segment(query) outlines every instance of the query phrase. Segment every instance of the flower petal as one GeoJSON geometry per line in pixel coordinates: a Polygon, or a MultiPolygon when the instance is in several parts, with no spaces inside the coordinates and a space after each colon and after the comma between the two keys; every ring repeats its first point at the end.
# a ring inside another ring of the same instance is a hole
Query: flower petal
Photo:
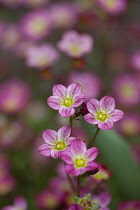
{"type": "Polygon", "coordinates": [[[87,103],[87,108],[90,113],[95,113],[100,109],[100,105],[98,100],[94,99],[90,99],[87,103]]]}
{"type": "Polygon", "coordinates": [[[71,157],[71,153],[67,151],[62,151],[60,156],[63,161],[68,164],[73,164],[73,162],[71,157]]]}
{"type": "Polygon", "coordinates": [[[48,129],[44,131],[43,134],[43,138],[46,143],[50,145],[53,145],[55,140],[58,138],[58,135],[56,131],[54,130],[48,129]]]}
{"type": "Polygon", "coordinates": [[[85,154],[87,150],[85,142],[79,139],[75,139],[77,140],[73,140],[70,146],[70,151],[73,157],[74,156],[75,156],[79,154],[85,155],[85,154]]]}
{"type": "Polygon", "coordinates": [[[64,126],[58,130],[58,139],[61,140],[65,140],[70,136],[71,132],[71,127],[69,126],[64,126]]]}
{"type": "Polygon", "coordinates": [[[74,103],[73,107],[77,107],[81,105],[84,101],[85,99],[85,95],[81,94],[76,94],[78,95],[75,95],[74,99],[75,103],[74,103]]]}
{"type": "Polygon", "coordinates": [[[107,111],[109,113],[113,111],[115,107],[115,101],[113,97],[108,96],[104,96],[100,101],[100,107],[101,111],[107,111]]]}
{"type": "Polygon", "coordinates": [[[61,151],[55,150],[51,150],[51,155],[54,159],[58,159],[56,158],[60,157],[61,153],[61,151]]]}
{"type": "Polygon", "coordinates": [[[123,118],[124,114],[124,112],[120,110],[116,109],[114,109],[114,110],[111,114],[111,118],[113,121],[114,122],[118,121],[123,118]]]}
{"type": "Polygon", "coordinates": [[[68,108],[64,106],[61,106],[59,110],[60,115],[65,118],[69,117],[74,114],[75,111],[73,107],[70,107],[68,108]]]}
{"type": "Polygon", "coordinates": [[[98,152],[98,148],[94,147],[93,147],[87,150],[88,163],[89,162],[95,160],[96,156],[97,158],[98,152]]]}
{"type": "Polygon", "coordinates": [[[69,85],[67,89],[67,96],[73,96],[77,94],[81,94],[82,88],[80,84],[78,83],[74,83],[70,85],[69,85]]]}
{"type": "Polygon", "coordinates": [[[93,114],[89,113],[85,115],[84,116],[85,121],[86,121],[91,124],[98,124],[99,122],[99,120],[95,119],[93,114]]]}
{"type": "Polygon", "coordinates": [[[99,128],[105,130],[109,130],[113,127],[113,123],[112,119],[108,119],[108,121],[104,123],[101,123],[101,121],[98,125],[99,128]]]}
{"type": "Polygon", "coordinates": [[[97,167],[98,169],[98,164],[94,162],[88,162],[86,168],[85,166],[85,171],[91,171],[96,169],[97,167]]]}
{"type": "Polygon", "coordinates": [[[68,210],[83,210],[83,209],[80,205],[76,204],[73,204],[73,206],[72,204],[68,210]]]}
{"type": "Polygon", "coordinates": [[[66,165],[65,168],[65,172],[72,175],[77,176],[81,174],[81,170],[80,169],[76,169],[75,170],[74,165],[66,165]]]}
{"type": "Polygon", "coordinates": [[[47,144],[44,144],[39,147],[39,151],[42,155],[47,156],[51,156],[51,148],[49,148],[47,144]]]}
{"type": "Polygon", "coordinates": [[[47,99],[47,103],[52,109],[57,110],[59,109],[61,105],[60,106],[61,101],[60,97],[56,96],[51,96],[47,99]]]}
{"type": "Polygon", "coordinates": [[[59,96],[61,98],[66,95],[66,89],[67,91],[66,87],[60,84],[56,84],[58,85],[54,85],[52,91],[54,96],[59,96]]]}
{"type": "Polygon", "coordinates": [[[21,196],[17,196],[19,197],[16,197],[14,204],[16,207],[20,209],[20,208],[26,210],[27,208],[27,203],[23,197],[21,196]]]}
{"type": "Polygon", "coordinates": [[[69,145],[73,140],[77,140],[76,139],[75,137],[69,137],[67,140],[67,144],[69,145]]]}

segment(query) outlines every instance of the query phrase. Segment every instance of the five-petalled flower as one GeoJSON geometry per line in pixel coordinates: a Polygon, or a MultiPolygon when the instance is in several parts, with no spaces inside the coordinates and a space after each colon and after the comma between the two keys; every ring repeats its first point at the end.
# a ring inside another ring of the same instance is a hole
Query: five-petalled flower
{"type": "Polygon", "coordinates": [[[56,110],[59,110],[60,115],[63,117],[69,117],[74,114],[75,110],[74,108],[80,106],[83,102],[85,99],[85,95],[82,94],[82,89],[80,84],[78,83],[74,83],[70,85],[69,84],[68,88],[60,84],[54,85],[53,88],[52,93],[53,91],[53,96],[50,96],[47,101],[48,105],[52,108],[56,110]]]}
{"type": "Polygon", "coordinates": [[[108,130],[112,128],[114,122],[118,121],[123,118],[124,114],[123,111],[116,109],[115,108],[115,101],[112,97],[108,96],[105,96],[99,101],[95,99],[90,99],[87,103],[87,108],[89,112],[89,113],[84,116],[84,119],[88,122],[92,124],[98,124],[98,128],[105,130],[108,130]]]}
{"type": "Polygon", "coordinates": [[[47,156],[51,156],[56,159],[56,158],[60,157],[61,152],[64,150],[68,150],[69,148],[70,143],[75,139],[74,137],[70,137],[71,131],[71,130],[70,126],[63,126],[57,132],[54,130],[52,130],[48,129],[43,132],[43,138],[45,142],[45,144],[44,144],[39,147],[39,151],[42,155],[47,156]]]}
{"type": "Polygon", "coordinates": [[[66,163],[65,169],[66,173],[76,176],[78,176],[81,174],[82,174],[87,171],[92,171],[96,168],[98,168],[98,166],[94,161],[98,154],[98,149],[95,147],[91,148],[87,150],[85,142],[79,139],[76,139],[71,142],[69,151],[62,151],[61,155],[61,159],[66,163]]]}

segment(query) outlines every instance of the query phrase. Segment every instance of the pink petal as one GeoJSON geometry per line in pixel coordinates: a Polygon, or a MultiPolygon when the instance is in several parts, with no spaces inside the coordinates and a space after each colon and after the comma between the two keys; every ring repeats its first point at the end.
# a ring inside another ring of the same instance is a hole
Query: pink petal
{"type": "Polygon", "coordinates": [[[20,208],[26,210],[27,208],[27,203],[23,197],[19,196],[17,197],[16,198],[14,204],[16,207],[20,209],[20,208]]]}
{"type": "Polygon", "coordinates": [[[115,107],[115,99],[114,101],[113,97],[108,96],[104,96],[100,101],[100,107],[101,111],[107,111],[109,113],[113,111],[115,107]]]}
{"type": "Polygon", "coordinates": [[[65,168],[65,172],[72,175],[77,176],[81,174],[81,173],[80,169],[75,169],[73,165],[66,165],[65,168]]]}
{"type": "Polygon", "coordinates": [[[111,114],[111,120],[112,118],[113,122],[116,122],[123,118],[124,114],[124,112],[120,110],[116,109],[114,109],[114,110],[111,114]]]}
{"type": "Polygon", "coordinates": [[[70,85],[69,85],[67,89],[67,95],[69,96],[73,96],[77,94],[81,94],[82,89],[80,84],[78,83],[74,83],[70,85]]]}
{"type": "Polygon", "coordinates": [[[74,98],[75,102],[73,106],[73,107],[77,107],[81,105],[84,101],[85,99],[85,95],[81,94],[77,94],[77,96],[76,94],[74,98]]]}
{"type": "Polygon", "coordinates": [[[79,154],[85,155],[83,154],[85,154],[87,150],[85,142],[81,140],[77,139],[75,140],[73,140],[70,146],[70,151],[73,157],[79,154]]]}
{"type": "Polygon", "coordinates": [[[107,204],[108,206],[111,201],[111,197],[109,193],[108,192],[104,192],[102,193],[101,193],[98,199],[100,200],[101,206],[102,207],[107,207],[107,204]]]}
{"type": "Polygon", "coordinates": [[[51,156],[51,148],[49,148],[47,144],[44,144],[39,147],[39,151],[42,155],[47,156],[51,156]]]}
{"type": "Polygon", "coordinates": [[[60,97],[56,96],[51,96],[47,99],[47,103],[52,109],[57,110],[59,109],[61,105],[60,106],[61,101],[60,97]]]}
{"type": "Polygon", "coordinates": [[[58,159],[56,158],[60,157],[61,151],[55,150],[51,150],[51,155],[54,159],[58,159]]]}
{"type": "Polygon", "coordinates": [[[50,145],[53,145],[55,140],[58,138],[58,135],[56,131],[49,129],[48,129],[44,131],[43,134],[43,138],[46,143],[50,145]]]}
{"type": "Polygon", "coordinates": [[[76,139],[75,137],[69,137],[67,140],[67,144],[69,145],[73,140],[77,140],[76,139]]]}
{"type": "Polygon", "coordinates": [[[88,163],[89,162],[95,160],[96,156],[97,158],[98,152],[98,148],[94,147],[87,150],[88,163]]]}
{"type": "Polygon", "coordinates": [[[53,90],[52,91],[54,96],[59,96],[61,98],[66,95],[66,89],[67,91],[66,87],[60,84],[55,85],[53,86],[53,90]]]}
{"type": "Polygon", "coordinates": [[[108,121],[104,123],[101,123],[101,121],[98,125],[99,128],[105,130],[109,130],[113,127],[113,123],[112,119],[108,119],[108,121]]]}
{"type": "Polygon", "coordinates": [[[94,162],[88,162],[86,168],[85,166],[85,171],[91,171],[96,169],[97,167],[98,169],[98,164],[94,162]]]}
{"type": "Polygon", "coordinates": [[[98,124],[99,122],[99,120],[95,119],[93,114],[89,113],[85,115],[84,116],[85,121],[86,121],[91,124],[98,124]]]}
{"type": "Polygon", "coordinates": [[[90,99],[87,103],[87,108],[90,113],[96,113],[100,108],[99,101],[95,99],[90,99]]]}
{"type": "Polygon", "coordinates": [[[58,130],[58,139],[62,140],[60,139],[64,140],[65,138],[65,140],[70,136],[71,132],[71,127],[69,126],[64,126],[58,130]]]}
{"type": "Polygon", "coordinates": [[[66,151],[62,151],[60,156],[63,161],[68,164],[73,164],[73,163],[70,152],[66,151]]]}
{"type": "Polygon", "coordinates": [[[59,110],[60,115],[65,118],[69,117],[74,114],[75,111],[73,107],[70,107],[68,108],[64,106],[61,106],[59,110]]]}
{"type": "Polygon", "coordinates": [[[76,204],[73,204],[73,206],[72,204],[68,210],[83,210],[83,209],[80,205],[76,204]]]}

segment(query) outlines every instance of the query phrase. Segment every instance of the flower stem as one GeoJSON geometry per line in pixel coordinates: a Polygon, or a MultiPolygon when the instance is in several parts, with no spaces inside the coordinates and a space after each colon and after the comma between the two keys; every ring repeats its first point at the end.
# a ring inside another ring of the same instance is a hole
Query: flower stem
{"type": "Polygon", "coordinates": [[[75,190],[76,192],[75,187],[71,178],[69,174],[67,174],[67,178],[71,187],[71,188],[74,194],[75,190]]]}
{"type": "Polygon", "coordinates": [[[93,146],[93,142],[94,143],[96,138],[98,134],[100,129],[98,127],[97,129],[94,136],[93,135],[93,139],[89,142],[88,147],[89,148],[91,148],[93,146]]]}
{"type": "Polygon", "coordinates": [[[78,176],[77,179],[77,197],[80,197],[80,176],[78,176]]]}

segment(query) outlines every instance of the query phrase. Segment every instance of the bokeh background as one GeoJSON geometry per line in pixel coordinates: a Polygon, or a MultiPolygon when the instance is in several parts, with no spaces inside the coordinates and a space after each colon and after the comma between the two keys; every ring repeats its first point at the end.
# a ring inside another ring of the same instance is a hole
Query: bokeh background
{"type": "MultiPolygon", "coordinates": [[[[99,192],[105,190],[109,192],[111,198],[110,209],[114,210],[119,209],[120,202],[127,201],[140,201],[140,11],[140,0],[76,0],[72,1],[68,0],[63,1],[57,0],[0,0],[0,208],[9,205],[13,205],[15,198],[20,195],[25,199],[29,210],[45,209],[48,210],[69,209],[70,204],[74,203],[69,185],[64,175],[63,167],[60,160],[44,157],[38,152],[38,147],[43,143],[42,136],[42,132],[46,129],[58,129],[63,125],[68,125],[70,121],[59,116],[57,111],[51,109],[46,102],[47,98],[52,95],[52,88],[54,84],[62,84],[66,86],[74,82],[78,82],[81,84],[87,100],[91,98],[99,99],[105,95],[109,95],[115,98],[117,108],[123,110],[125,114],[124,118],[115,124],[113,130],[100,132],[95,144],[99,149],[100,153],[99,158],[100,163],[106,165],[112,176],[101,184],[96,184],[99,188],[99,192]],[[87,34],[93,39],[93,46],[89,53],[79,57],[70,56],[59,48],[58,43],[63,39],[65,33],[73,30],[81,34],[87,34]]],[[[95,127],[87,123],[83,122],[83,116],[74,121],[74,128],[75,136],[87,141],[90,137],[94,135],[95,127]]],[[[94,192],[95,186],[94,180],[90,186],[94,188],[90,188],[87,184],[86,189],[94,192]]],[[[140,209],[136,205],[133,209],[140,209]]],[[[128,208],[124,206],[123,210],[128,208]]]]}

